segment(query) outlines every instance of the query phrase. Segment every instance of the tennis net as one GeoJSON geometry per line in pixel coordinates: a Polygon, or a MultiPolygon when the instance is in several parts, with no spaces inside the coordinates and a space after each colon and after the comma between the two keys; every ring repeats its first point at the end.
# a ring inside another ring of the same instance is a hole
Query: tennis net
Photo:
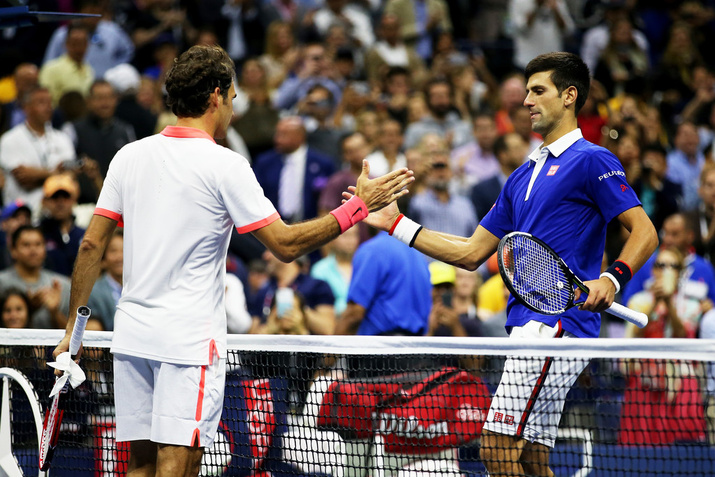
{"type": "MultiPolygon", "coordinates": [[[[552,358],[554,362],[581,362],[586,366],[567,396],[550,459],[551,467],[558,476],[706,476],[715,475],[714,398],[715,342],[708,340],[615,339],[535,340],[462,338],[230,335],[224,408],[217,438],[204,457],[201,470],[203,476],[315,477],[487,475],[479,453],[481,431],[507,357],[523,362],[552,358]]],[[[33,330],[0,330],[0,403],[0,475],[40,475],[37,464],[38,434],[54,378],[45,363],[62,332],[33,330]]],[[[114,440],[113,390],[109,332],[86,332],[82,364],[89,380],[69,394],[59,445],[50,471],[53,476],[105,477],[125,475],[128,458],[127,446],[114,440]]],[[[492,419],[517,426],[520,417],[495,413],[492,419]]]]}

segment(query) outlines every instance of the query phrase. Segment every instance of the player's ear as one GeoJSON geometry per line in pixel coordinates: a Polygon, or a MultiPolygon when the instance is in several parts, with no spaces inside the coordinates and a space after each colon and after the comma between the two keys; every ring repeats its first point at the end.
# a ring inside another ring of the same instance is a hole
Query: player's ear
{"type": "Polygon", "coordinates": [[[564,106],[569,107],[575,103],[578,96],[578,89],[574,86],[570,86],[564,90],[562,94],[563,99],[564,103],[564,106]]]}

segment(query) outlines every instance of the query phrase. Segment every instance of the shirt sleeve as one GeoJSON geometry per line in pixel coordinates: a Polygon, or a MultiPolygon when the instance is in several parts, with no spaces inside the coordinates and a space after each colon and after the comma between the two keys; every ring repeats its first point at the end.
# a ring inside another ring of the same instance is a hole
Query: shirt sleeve
{"type": "Polygon", "coordinates": [[[122,162],[120,151],[111,162],[98,199],[95,211],[95,215],[101,215],[121,222],[123,213],[122,200],[122,193],[121,184],[119,179],[122,175],[120,171],[122,162]]]}
{"type": "Polygon", "coordinates": [[[321,305],[334,305],[335,299],[333,292],[327,282],[321,279],[313,278],[310,293],[307,294],[306,299],[306,304],[311,308],[321,305]]]}
{"type": "Polygon", "coordinates": [[[514,230],[513,217],[513,207],[510,193],[512,186],[513,173],[506,182],[495,203],[486,215],[479,223],[492,234],[499,238],[514,230]]]}
{"type": "Polygon", "coordinates": [[[631,186],[627,183],[625,173],[619,160],[611,153],[605,149],[599,148],[590,155],[586,181],[586,187],[589,195],[599,209],[602,216],[607,223],[623,212],[633,207],[641,205],[640,201],[631,186]]]}
{"type": "Polygon", "coordinates": [[[367,310],[371,307],[380,286],[380,261],[371,256],[370,247],[363,246],[356,251],[353,260],[353,267],[352,276],[348,292],[348,300],[360,305],[367,310]]]}
{"type": "Polygon", "coordinates": [[[247,161],[242,158],[235,161],[224,176],[219,186],[219,192],[225,206],[239,233],[248,233],[263,227],[278,219],[279,215],[272,203],[265,196],[263,191],[247,161]]]}

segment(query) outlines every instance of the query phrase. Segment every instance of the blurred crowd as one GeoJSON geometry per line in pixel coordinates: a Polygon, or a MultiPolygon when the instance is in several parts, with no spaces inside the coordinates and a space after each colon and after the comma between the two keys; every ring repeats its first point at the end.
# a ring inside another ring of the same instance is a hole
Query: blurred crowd
{"type": "MultiPolygon", "coordinates": [[[[581,54],[593,76],[591,93],[578,121],[585,138],[614,152],[661,236],[662,247],[617,298],[650,316],[650,325],[638,331],[604,315],[603,337],[715,337],[715,319],[711,314],[715,297],[715,48],[715,0],[658,0],[44,0],[31,2],[41,10],[89,13],[101,16],[0,31],[0,156],[2,199],[0,218],[0,285],[3,327],[63,328],[67,320],[71,268],[113,155],[125,144],[159,132],[177,120],[164,104],[163,77],[176,56],[194,44],[215,44],[224,47],[237,65],[237,89],[232,127],[222,144],[248,158],[265,193],[288,223],[324,215],[341,203],[341,191],[354,184],[366,158],[373,177],[404,166],[414,169],[416,179],[399,205],[404,213],[431,229],[469,237],[492,205],[508,177],[542,141],[531,129],[522,68],[539,53],[562,50],[581,54]]],[[[361,223],[321,249],[292,263],[281,263],[251,236],[234,233],[227,262],[226,303],[230,333],[505,336],[507,293],[493,259],[472,273],[433,261],[361,223]]],[[[91,294],[95,329],[112,330],[114,309],[122,289],[122,233],[116,233],[102,261],[104,272],[91,294]]],[[[605,265],[617,258],[607,253],[620,249],[627,231],[614,224],[609,232],[605,265]]],[[[715,417],[715,378],[708,381],[710,411],[715,417]]],[[[676,366],[689,378],[694,367],[676,366]]]]}

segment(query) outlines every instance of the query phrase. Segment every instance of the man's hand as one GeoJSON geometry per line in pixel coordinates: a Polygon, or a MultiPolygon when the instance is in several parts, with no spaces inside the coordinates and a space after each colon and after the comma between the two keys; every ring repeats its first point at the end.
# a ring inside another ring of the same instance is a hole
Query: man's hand
{"type": "Polygon", "coordinates": [[[380,177],[373,179],[369,179],[369,161],[363,160],[362,172],[358,178],[354,193],[364,201],[371,213],[379,210],[405,195],[409,192],[406,188],[410,183],[414,181],[414,175],[413,171],[403,168],[388,173],[380,177]]]}
{"type": "MultiPolygon", "coordinates": [[[[586,300],[580,309],[595,312],[602,312],[609,308],[613,303],[615,296],[615,287],[612,281],[608,277],[604,277],[595,280],[591,280],[583,283],[590,291],[586,300]]],[[[575,294],[575,301],[578,301],[582,293],[577,287],[575,294]]]]}
{"type": "MultiPolygon", "coordinates": [[[[389,231],[400,213],[397,202],[393,202],[383,208],[374,212],[370,212],[368,216],[361,222],[363,222],[379,230],[389,231]]],[[[342,193],[344,202],[352,198],[355,191],[355,186],[349,186],[347,191],[342,193]]]]}

